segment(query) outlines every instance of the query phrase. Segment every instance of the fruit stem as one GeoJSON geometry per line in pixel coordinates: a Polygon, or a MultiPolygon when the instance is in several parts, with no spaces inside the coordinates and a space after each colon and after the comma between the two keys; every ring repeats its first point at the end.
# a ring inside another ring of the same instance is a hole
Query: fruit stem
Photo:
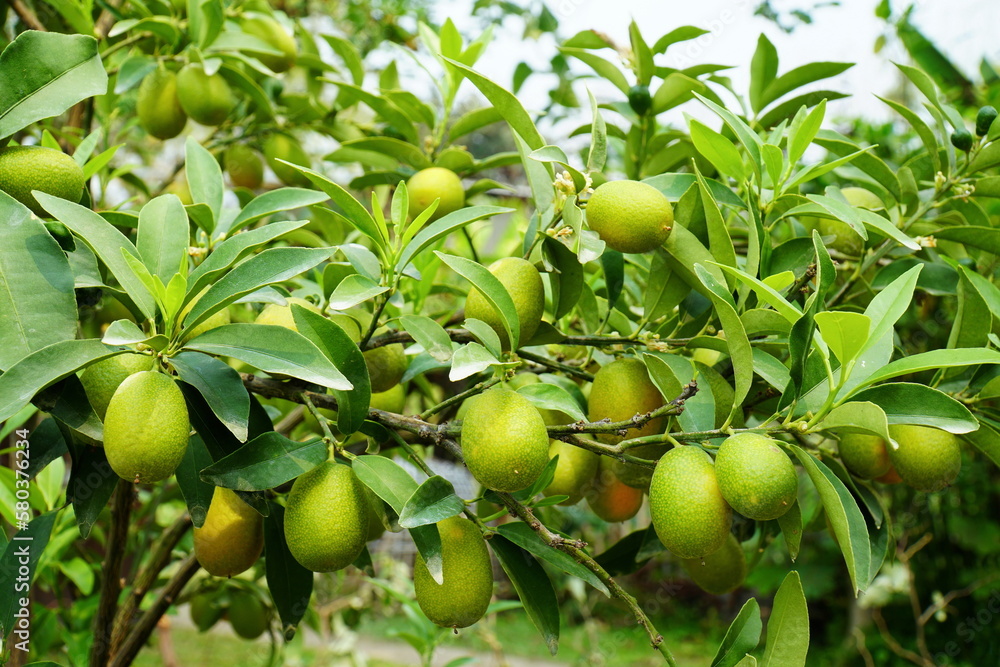
{"type": "Polygon", "coordinates": [[[621,600],[628,606],[633,615],[649,636],[651,645],[660,653],[670,667],[677,667],[677,663],[665,643],[662,635],[658,632],[649,618],[638,604],[635,598],[621,587],[606,570],[587,553],[580,542],[567,539],[551,531],[537,519],[531,510],[506,493],[496,493],[510,511],[530,527],[549,547],[564,552],[593,573],[602,581],[612,596],[621,600]]]}
{"type": "Polygon", "coordinates": [[[477,384],[464,391],[449,398],[426,410],[418,416],[420,419],[425,421],[432,416],[445,410],[449,407],[464,400],[469,397],[480,393],[499,383],[502,379],[502,377],[495,377],[477,384]]]}

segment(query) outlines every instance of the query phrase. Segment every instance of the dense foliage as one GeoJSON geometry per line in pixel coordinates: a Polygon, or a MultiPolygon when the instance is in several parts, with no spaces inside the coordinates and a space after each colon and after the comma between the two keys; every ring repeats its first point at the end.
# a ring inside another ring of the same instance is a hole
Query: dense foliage
{"type": "MultiPolygon", "coordinates": [[[[554,655],[567,617],[593,608],[643,629],[652,654],[676,665],[672,576],[704,591],[689,605],[723,615],[712,666],[835,664],[981,665],[995,662],[1000,441],[1000,285],[1000,122],[996,122],[997,72],[984,61],[981,83],[966,77],[886,1],[877,10],[918,66],[899,64],[905,94],[884,99],[896,119],[886,126],[827,122],[838,92],[815,87],[852,64],[819,61],[782,72],[776,47],[762,35],[750,64],[749,90],[736,90],[721,64],[670,67],[672,50],[707,33],[686,25],[656,36],[632,23],[627,45],[592,30],[561,40],[550,71],[561,76],[543,113],[525,108],[515,93],[534,72],[522,63],[508,88],[476,71],[494,31],[467,38],[449,21],[432,27],[423,2],[344,3],[326,15],[299,3],[149,0],[116,5],[71,1],[12,5],[9,40],[0,56],[0,430],[10,465],[0,469],[1,621],[5,660],[46,659],[77,665],[131,665],[165,613],[183,603],[202,632],[224,618],[243,639],[270,635],[274,665],[303,622],[324,635],[336,626],[325,601],[366,587],[368,604],[406,618],[405,638],[428,665],[448,633],[500,614],[524,613],[554,655]],[[411,577],[391,579],[367,545],[405,531],[416,548],[411,577]],[[460,494],[444,463],[465,466],[480,488],[460,494]],[[679,107],[697,116],[668,124],[679,107]]],[[[518,16],[527,41],[557,30],[556,17],[541,5],[478,2],[483,23],[518,16]]],[[[348,605],[336,613],[351,626],[359,609],[348,605]]],[[[614,647],[593,652],[615,665],[614,647]]]]}

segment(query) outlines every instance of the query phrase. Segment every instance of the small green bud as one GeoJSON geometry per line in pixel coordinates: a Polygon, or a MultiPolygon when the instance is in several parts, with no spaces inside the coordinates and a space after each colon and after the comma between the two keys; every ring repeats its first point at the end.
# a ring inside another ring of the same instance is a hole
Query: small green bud
{"type": "Polygon", "coordinates": [[[992,106],[984,106],[978,112],[976,120],[976,134],[981,137],[986,136],[995,119],[997,118],[998,112],[996,108],[992,106]]]}
{"type": "Polygon", "coordinates": [[[971,150],[973,143],[973,138],[970,132],[965,129],[956,129],[951,136],[951,142],[954,147],[962,151],[967,152],[971,150]]]}
{"type": "Polygon", "coordinates": [[[639,116],[643,116],[647,114],[652,106],[652,98],[648,86],[642,85],[635,85],[628,91],[628,100],[631,107],[639,116]]]}

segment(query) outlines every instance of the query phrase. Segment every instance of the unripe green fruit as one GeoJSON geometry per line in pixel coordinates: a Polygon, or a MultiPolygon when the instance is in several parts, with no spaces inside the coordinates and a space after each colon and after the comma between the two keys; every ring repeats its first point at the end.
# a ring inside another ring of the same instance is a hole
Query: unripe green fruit
{"type": "Polygon", "coordinates": [[[297,140],[286,134],[276,133],[268,136],[263,145],[263,152],[268,165],[281,182],[289,186],[304,187],[311,187],[311,181],[303,174],[291,166],[278,161],[280,160],[308,168],[312,165],[309,157],[297,140]]]}
{"type": "MultiPolygon", "coordinates": [[[[517,348],[525,345],[534,335],[541,321],[545,302],[544,288],[540,274],[533,264],[521,258],[507,257],[495,262],[488,268],[511,295],[520,324],[520,330],[517,348]]],[[[466,299],[465,312],[466,317],[480,320],[488,324],[497,334],[504,350],[511,350],[510,341],[499,314],[480,291],[473,288],[466,299]]]]}
{"type": "Polygon", "coordinates": [[[583,493],[591,510],[600,518],[609,523],[621,522],[633,518],[638,512],[642,505],[644,495],[642,490],[627,485],[617,478],[614,472],[611,458],[601,456],[599,461],[598,470],[591,482],[584,488],[583,493]]]}
{"type": "Polygon", "coordinates": [[[783,515],[796,501],[798,485],[798,480],[795,468],[788,456],[773,439],[754,433],[742,433],[727,438],[720,447],[716,455],[715,468],[719,488],[724,498],[733,509],[748,518],[761,521],[775,519],[783,515]]]}
{"type": "MultiPolygon", "coordinates": [[[[636,358],[622,358],[602,367],[595,376],[590,392],[588,418],[592,422],[608,419],[613,422],[628,420],[638,414],[645,414],[663,406],[666,402],[649,377],[645,364],[636,358]]],[[[647,488],[652,474],[651,470],[635,465],[616,461],[611,465],[617,477],[627,485],[642,489],[647,488]]],[[[597,439],[608,444],[616,444],[624,439],[660,434],[664,427],[664,419],[659,417],[648,422],[640,428],[630,428],[625,437],[615,434],[600,434],[597,439]]],[[[667,449],[664,445],[642,445],[629,453],[641,458],[656,459],[667,449]]]]}
{"type": "Polygon", "coordinates": [[[588,224],[610,248],[625,253],[646,253],[659,247],[668,239],[674,219],[672,206],[666,197],[657,189],[645,183],[630,180],[608,181],[595,189],[586,206],[586,215],[588,224]]]}
{"type": "Polygon", "coordinates": [[[142,371],[131,375],[124,380],[115,392],[108,406],[104,424],[105,451],[111,468],[124,480],[145,483],[161,481],[172,475],[182,459],[188,443],[190,424],[184,396],[172,378],[156,371],[142,371]]]}
{"type": "MultiPolygon", "coordinates": [[[[714,424],[716,428],[720,428],[725,422],[729,415],[734,402],[735,392],[731,384],[717,371],[711,366],[695,361],[695,365],[699,375],[700,380],[699,384],[705,383],[711,388],[715,410],[715,419],[714,424]]],[[[743,413],[738,410],[733,420],[734,426],[743,426],[743,413]]],[[[698,348],[699,351],[707,348],[698,348]]]]}
{"type": "Polygon", "coordinates": [[[269,622],[269,614],[267,609],[257,596],[250,593],[241,592],[233,596],[228,612],[228,619],[235,633],[242,638],[250,640],[260,637],[267,629],[269,622]]]}
{"type": "Polygon", "coordinates": [[[233,144],[224,152],[224,163],[228,174],[233,185],[253,190],[260,188],[263,182],[263,163],[256,151],[243,144],[233,144]]]}
{"type": "Polygon", "coordinates": [[[249,569],[259,558],[263,549],[263,517],[241,499],[234,491],[221,487],[216,487],[203,526],[193,528],[194,551],[198,561],[205,570],[215,576],[232,577],[249,569]]]}
{"type": "Polygon", "coordinates": [[[349,466],[328,461],[305,473],[296,479],[288,496],[285,517],[284,530],[289,550],[301,565],[315,572],[327,572],[339,570],[354,562],[364,548],[369,530],[369,508],[362,484],[349,466]]]}
{"type": "Polygon", "coordinates": [[[492,568],[489,554],[479,528],[467,519],[456,516],[437,523],[437,528],[441,539],[443,583],[438,585],[431,576],[422,557],[417,554],[413,572],[415,596],[420,608],[431,621],[440,626],[451,628],[464,628],[476,623],[485,613],[492,597],[493,587],[492,568]]]}
{"type": "Polygon", "coordinates": [[[281,326],[293,330],[297,330],[291,308],[292,303],[318,314],[322,314],[320,310],[317,306],[306,300],[296,297],[290,297],[286,299],[287,305],[271,304],[267,304],[254,321],[257,324],[266,325],[281,326]]]}
{"type": "Polygon", "coordinates": [[[562,441],[552,440],[549,446],[549,459],[559,456],[552,482],[543,490],[544,496],[565,495],[570,496],[561,505],[575,505],[583,497],[585,488],[590,484],[597,473],[601,457],[595,453],[562,441]]]}
{"type": "Polygon", "coordinates": [[[978,111],[976,121],[976,134],[982,138],[987,135],[993,123],[998,116],[998,112],[996,108],[992,106],[984,106],[978,111]]]}
{"type": "Polygon", "coordinates": [[[275,50],[281,52],[281,55],[254,54],[256,58],[274,72],[279,73],[284,72],[294,66],[297,56],[297,49],[294,37],[288,33],[278,21],[269,17],[261,16],[245,19],[242,23],[243,31],[260,39],[275,50]]]}
{"type": "Polygon", "coordinates": [[[631,87],[628,93],[628,102],[633,111],[640,116],[646,115],[652,107],[652,98],[650,93],[649,86],[638,84],[631,87]]]}
{"type": "Polygon", "coordinates": [[[91,405],[98,416],[103,420],[114,393],[125,379],[135,373],[152,370],[156,361],[153,356],[136,353],[126,353],[105,359],[86,368],[81,375],[80,379],[91,405]]]}
{"type": "Polygon", "coordinates": [[[214,596],[206,594],[201,594],[192,598],[190,602],[190,613],[192,621],[200,632],[205,632],[216,624],[222,617],[224,613],[224,609],[217,604],[214,596]]]}
{"type": "Polygon", "coordinates": [[[954,147],[964,152],[970,151],[973,145],[973,138],[971,133],[967,130],[963,128],[958,128],[951,135],[951,142],[954,147]]]}
{"type": "Polygon", "coordinates": [[[649,494],[652,523],[659,538],[666,548],[680,558],[703,558],[721,548],[730,533],[732,522],[732,510],[721,493],[711,458],[702,450],[695,446],[682,446],[668,451],[658,462],[651,481],[649,494]]]}
{"type": "Polygon", "coordinates": [[[743,583],[747,574],[747,565],[745,555],[738,541],[734,535],[730,534],[720,549],[702,558],[681,559],[681,565],[689,575],[694,583],[707,592],[714,595],[722,595],[733,591],[743,583]]]}
{"type": "Polygon", "coordinates": [[[851,473],[865,479],[873,479],[883,476],[890,470],[891,464],[885,441],[876,435],[853,433],[846,433],[840,436],[839,445],[839,454],[843,463],[851,473]]]}
{"type": "Polygon", "coordinates": [[[471,406],[462,423],[461,442],[466,464],[470,472],[485,488],[505,492],[514,492],[527,487],[535,482],[548,462],[548,435],[544,422],[537,409],[522,395],[498,386],[481,394],[471,406]]]}
{"type": "Polygon", "coordinates": [[[217,72],[211,75],[207,74],[202,65],[191,63],[181,69],[177,76],[177,93],[181,106],[190,118],[203,125],[210,126],[217,126],[223,123],[237,105],[237,99],[223,76],[217,72]]]}
{"type": "Polygon", "coordinates": [[[143,79],[138,91],[136,111],[141,126],[151,135],[159,139],[164,140],[178,136],[183,130],[187,122],[187,115],[181,105],[178,95],[177,76],[170,70],[161,67],[154,70],[143,79]]]}
{"type": "Polygon", "coordinates": [[[399,414],[403,412],[405,408],[406,398],[406,392],[402,384],[397,384],[387,391],[372,393],[370,403],[371,408],[399,414]]]}
{"type": "Polygon", "coordinates": [[[192,339],[212,329],[231,323],[231,316],[227,308],[215,313],[191,329],[186,335],[192,339]]]}
{"type": "Polygon", "coordinates": [[[402,344],[397,343],[366,350],[363,354],[368,370],[372,392],[384,392],[399,384],[408,366],[408,362],[402,344]]]}
{"type": "Polygon", "coordinates": [[[433,221],[462,208],[465,204],[465,191],[460,178],[451,170],[440,167],[431,167],[420,171],[415,174],[407,181],[408,211],[411,217],[416,217],[436,200],[440,199],[438,206],[428,222],[433,221]]]}
{"type": "Polygon", "coordinates": [[[58,150],[40,146],[13,146],[0,151],[0,189],[30,209],[39,217],[49,217],[48,213],[37,203],[31,192],[35,190],[75,203],[79,201],[83,193],[85,178],[82,168],[69,156],[58,150]]]}
{"type": "Polygon", "coordinates": [[[957,477],[961,467],[961,454],[957,437],[949,432],[930,427],[915,425],[889,425],[889,433],[898,445],[898,449],[888,448],[891,463],[904,483],[920,491],[929,492],[938,491],[952,484],[957,477]]]}

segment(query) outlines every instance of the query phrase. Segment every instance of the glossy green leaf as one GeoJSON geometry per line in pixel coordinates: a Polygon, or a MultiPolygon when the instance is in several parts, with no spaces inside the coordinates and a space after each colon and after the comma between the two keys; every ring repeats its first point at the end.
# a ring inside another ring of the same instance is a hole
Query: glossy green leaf
{"type": "Polygon", "coordinates": [[[190,190],[192,201],[196,204],[205,204],[212,212],[213,224],[211,229],[214,229],[221,216],[224,189],[224,185],[221,168],[216,158],[193,137],[188,135],[185,146],[186,151],[185,174],[190,190]]]}
{"type": "Polygon", "coordinates": [[[784,540],[790,557],[794,563],[799,553],[803,531],[803,524],[800,505],[796,501],[786,512],[777,519],[778,524],[781,529],[784,540]]]}
{"type": "Polygon", "coordinates": [[[731,420],[737,410],[741,410],[742,402],[748,394],[753,380],[753,356],[751,347],[742,322],[732,301],[732,297],[705,267],[699,264],[694,267],[697,275],[708,290],[726,336],[726,342],[735,372],[735,393],[733,411],[730,416],[731,420]]]}
{"type": "Polygon", "coordinates": [[[928,370],[934,370],[984,364],[1000,364],[1000,352],[982,348],[959,348],[957,349],[941,349],[913,355],[896,360],[880,368],[866,378],[859,388],[854,390],[851,395],[855,394],[863,387],[897,377],[928,370]]]}
{"type": "MultiPolygon", "coordinates": [[[[9,591],[0,598],[0,638],[7,638],[14,626],[15,614],[22,596],[13,594],[19,590],[17,582],[22,582],[31,587],[37,574],[37,565],[49,541],[59,510],[55,510],[45,514],[31,518],[26,528],[14,534],[0,557],[0,590],[9,591]],[[22,554],[27,550],[27,556],[22,554]]],[[[23,597],[28,597],[26,590],[23,597]]]]}
{"type": "Polygon", "coordinates": [[[349,334],[332,321],[297,304],[293,304],[291,308],[297,330],[316,345],[353,386],[351,390],[332,390],[338,405],[337,422],[338,430],[345,435],[353,433],[360,429],[368,414],[371,393],[368,369],[363,354],[349,334]]]}
{"type": "Polygon", "coordinates": [[[192,521],[193,525],[200,528],[204,524],[214,493],[214,485],[206,482],[201,477],[201,471],[212,465],[213,459],[200,435],[195,435],[190,438],[182,460],[175,472],[176,478],[192,521]]]}
{"type": "MultiPolygon", "coordinates": [[[[321,203],[328,198],[325,194],[312,190],[299,188],[287,187],[266,192],[256,197],[247,204],[225,230],[227,235],[231,235],[238,230],[261,219],[281,212],[304,208],[321,203]]],[[[300,226],[306,222],[283,222],[271,224],[291,225],[300,226]]],[[[259,232],[263,229],[267,229],[272,232],[277,231],[269,225],[249,232],[259,232]]],[[[221,244],[212,252],[217,253],[221,249],[221,244]]],[[[242,238],[237,236],[233,239],[242,238]]]]}
{"type": "Polygon", "coordinates": [[[247,492],[268,490],[292,480],[327,460],[328,450],[326,445],[320,438],[303,442],[295,441],[272,431],[254,438],[238,449],[201,471],[201,478],[215,485],[247,492]]]}
{"type": "Polygon", "coordinates": [[[285,639],[290,640],[296,626],[304,616],[308,609],[313,587],[314,574],[298,563],[289,550],[285,537],[284,526],[284,508],[277,503],[272,502],[264,526],[265,558],[265,574],[268,588],[283,626],[285,639]]]}
{"type": "Polygon", "coordinates": [[[820,424],[821,428],[840,434],[847,433],[859,433],[876,435],[889,442],[888,423],[887,415],[880,405],[870,401],[856,399],[845,403],[833,409],[820,424]]]}
{"type": "Polygon", "coordinates": [[[557,384],[539,383],[525,385],[517,389],[517,392],[529,400],[536,408],[564,413],[573,421],[587,421],[586,416],[583,412],[580,405],[567,390],[557,384]]]}
{"type": "Polygon", "coordinates": [[[916,424],[928,426],[959,434],[972,432],[979,428],[979,423],[967,407],[952,397],[934,388],[914,383],[886,383],[863,390],[853,396],[853,401],[866,401],[879,406],[885,413],[889,424],[916,424]]]}
{"type": "Polygon", "coordinates": [[[871,319],[866,315],[848,311],[824,311],[815,314],[814,319],[824,340],[836,356],[843,366],[852,362],[866,345],[871,327],[871,319]]]}
{"type": "Polygon", "coordinates": [[[515,521],[503,524],[498,529],[499,533],[519,547],[570,575],[581,579],[606,595],[610,596],[608,589],[602,581],[589,569],[579,563],[566,553],[548,545],[525,522],[515,521]]]}
{"type": "Polygon", "coordinates": [[[225,357],[231,357],[245,362],[267,373],[288,375],[334,389],[347,390],[353,387],[346,378],[309,339],[299,333],[280,326],[241,323],[224,325],[208,331],[187,342],[183,348],[225,357]]]}
{"type": "Polygon", "coordinates": [[[442,326],[428,317],[416,315],[405,315],[400,318],[400,324],[427,353],[435,359],[441,362],[448,362],[452,355],[452,346],[450,336],[442,326]]]}
{"type": "Polygon", "coordinates": [[[465,510],[465,502],[456,495],[453,485],[442,477],[435,475],[422,482],[406,501],[399,513],[399,526],[408,529],[435,523],[459,514],[465,510]]]}
{"type": "Polygon", "coordinates": [[[471,283],[475,289],[479,290],[488,302],[499,315],[512,346],[516,348],[520,337],[520,325],[518,315],[511,297],[507,290],[499,280],[483,266],[464,258],[435,251],[435,254],[446,264],[471,283]]]}
{"type": "Polygon", "coordinates": [[[775,595],[767,627],[765,650],[761,663],[762,667],[805,667],[809,645],[809,621],[807,604],[798,572],[793,570],[788,573],[775,595]]]}
{"type": "Polygon", "coordinates": [[[0,369],[8,369],[25,356],[53,343],[76,337],[77,304],[74,294],[74,277],[64,253],[42,223],[25,207],[5,193],[0,192],[0,263],[0,313],[0,369]]]}
{"type": "Polygon", "coordinates": [[[107,93],[108,79],[100,57],[97,39],[88,36],[29,30],[21,33],[5,47],[0,55],[0,138],[5,138],[37,121],[57,116],[84,99],[107,93]]]}
{"type": "Polygon", "coordinates": [[[250,408],[250,398],[238,372],[222,361],[208,355],[192,352],[182,352],[171,357],[169,362],[177,372],[180,379],[196,388],[201,394],[221,422],[242,442],[246,441],[248,434],[248,424],[250,408]]]}
{"type": "Polygon", "coordinates": [[[759,605],[754,597],[746,601],[738,614],[731,624],[712,662],[710,667],[735,667],[749,653],[755,650],[760,641],[762,629],[762,624],[759,605]]]}
{"type": "Polygon", "coordinates": [[[352,466],[357,477],[380,498],[388,504],[397,514],[401,513],[407,501],[418,488],[417,482],[402,468],[390,459],[382,456],[364,455],[354,459],[352,466]]]}
{"type": "Polygon", "coordinates": [[[490,546],[514,586],[529,618],[542,636],[552,655],[557,653],[560,628],[559,608],[551,582],[546,572],[532,555],[512,542],[502,535],[496,534],[489,541],[490,546]]]}
{"type": "Polygon", "coordinates": [[[843,483],[828,467],[812,455],[796,445],[789,446],[817,489],[844,558],[854,589],[859,592],[866,586],[869,580],[870,552],[869,534],[865,520],[855,500],[843,483]]]}

